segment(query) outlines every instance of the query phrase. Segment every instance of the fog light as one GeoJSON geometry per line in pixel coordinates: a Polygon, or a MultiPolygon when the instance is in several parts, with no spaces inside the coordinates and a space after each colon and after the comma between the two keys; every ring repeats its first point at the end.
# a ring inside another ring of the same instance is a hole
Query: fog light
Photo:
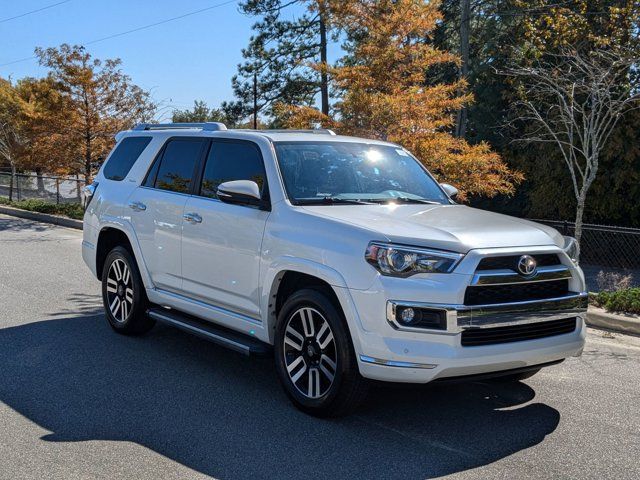
{"type": "Polygon", "coordinates": [[[415,317],[415,313],[414,309],[409,307],[410,308],[406,308],[402,309],[400,316],[402,322],[406,324],[409,324],[414,321],[415,317]]]}
{"type": "Polygon", "coordinates": [[[439,330],[447,330],[447,314],[446,310],[439,308],[435,308],[423,307],[418,304],[414,305],[397,303],[390,300],[387,304],[387,319],[395,329],[401,329],[405,327],[412,330],[420,329],[439,330]]]}

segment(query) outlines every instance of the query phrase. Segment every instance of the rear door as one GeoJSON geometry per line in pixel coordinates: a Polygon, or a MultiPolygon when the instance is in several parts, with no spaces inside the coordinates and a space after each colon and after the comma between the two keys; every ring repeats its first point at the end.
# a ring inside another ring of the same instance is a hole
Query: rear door
{"type": "Polygon", "coordinates": [[[185,221],[183,225],[182,258],[184,285],[184,293],[195,299],[251,317],[259,320],[259,262],[263,235],[269,212],[252,206],[226,204],[218,199],[216,192],[219,184],[230,180],[253,180],[260,186],[264,200],[268,199],[268,189],[262,155],[258,146],[250,141],[224,139],[213,140],[205,161],[200,184],[192,196],[187,201],[184,214],[196,220],[185,221]]]}
{"type": "Polygon", "coordinates": [[[136,189],[130,197],[127,206],[142,252],[146,266],[155,287],[180,294],[182,286],[181,261],[181,238],[184,206],[192,190],[197,166],[208,140],[202,138],[174,137],[167,141],[152,165],[142,185],[136,189]]]}

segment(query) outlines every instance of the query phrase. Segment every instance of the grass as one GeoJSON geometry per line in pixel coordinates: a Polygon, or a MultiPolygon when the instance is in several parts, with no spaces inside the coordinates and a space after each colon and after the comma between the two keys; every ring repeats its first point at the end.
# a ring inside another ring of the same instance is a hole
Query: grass
{"type": "Polygon", "coordinates": [[[601,307],[610,312],[620,312],[625,313],[640,314],[640,288],[636,287],[637,288],[628,288],[610,292],[605,291],[595,294],[591,302],[596,306],[601,307]]]}
{"type": "Polygon", "coordinates": [[[71,203],[56,204],[37,199],[33,199],[17,201],[10,201],[5,198],[0,198],[0,204],[6,205],[17,208],[30,211],[65,216],[74,219],[82,220],[84,213],[83,207],[79,204],[71,203]]]}

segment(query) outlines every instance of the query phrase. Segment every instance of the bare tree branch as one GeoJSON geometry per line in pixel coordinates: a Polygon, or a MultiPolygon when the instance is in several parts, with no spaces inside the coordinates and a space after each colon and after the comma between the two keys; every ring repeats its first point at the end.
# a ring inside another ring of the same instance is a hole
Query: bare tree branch
{"type": "Polygon", "coordinates": [[[571,177],[576,203],[576,239],[581,240],[582,220],[587,194],[598,173],[600,154],[619,121],[627,112],[640,107],[640,87],[637,75],[629,75],[638,64],[640,59],[621,48],[615,50],[600,49],[587,52],[565,49],[558,54],[547,55],[530,66],[517,66],[500,73],[510,76],[520,83],[521,100],[514,105],[515,116],[512,122],[527,126],[521,141],[556,144],[571,177]]]}

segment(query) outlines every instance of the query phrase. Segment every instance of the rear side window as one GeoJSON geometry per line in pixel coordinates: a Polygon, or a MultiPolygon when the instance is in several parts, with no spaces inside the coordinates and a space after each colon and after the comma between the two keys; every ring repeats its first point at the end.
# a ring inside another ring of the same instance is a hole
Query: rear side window
{"type": "Polygon", "coordinates": [[[217,188],[221,183],[236,180],[251,180],[256,182],[262,193],[265,183],[265,171],[261,154],[257,146],[248,142],[214,142],[210,150],[205,167],[200,191],[200,195],[211,198],[217,198],[217,188]]]}
{"type": "Polygon", "coordinates": [[[205,140],[203,139],[175,139],[168,141],[163,151],[161,158],[156,161],[150,172],[145,185],[154,187],[159,189],[183,193],[189,193],[193,179],[195,167],[200,157],[205,140]]]}
{"type": "Polygon", "coordinates": [[[103,173],[106,178],[111,180],[120,181],[124,179],[142,152],[151,141],[151,137],[127,137],[118,143],[104,169],[103,173]]]}

